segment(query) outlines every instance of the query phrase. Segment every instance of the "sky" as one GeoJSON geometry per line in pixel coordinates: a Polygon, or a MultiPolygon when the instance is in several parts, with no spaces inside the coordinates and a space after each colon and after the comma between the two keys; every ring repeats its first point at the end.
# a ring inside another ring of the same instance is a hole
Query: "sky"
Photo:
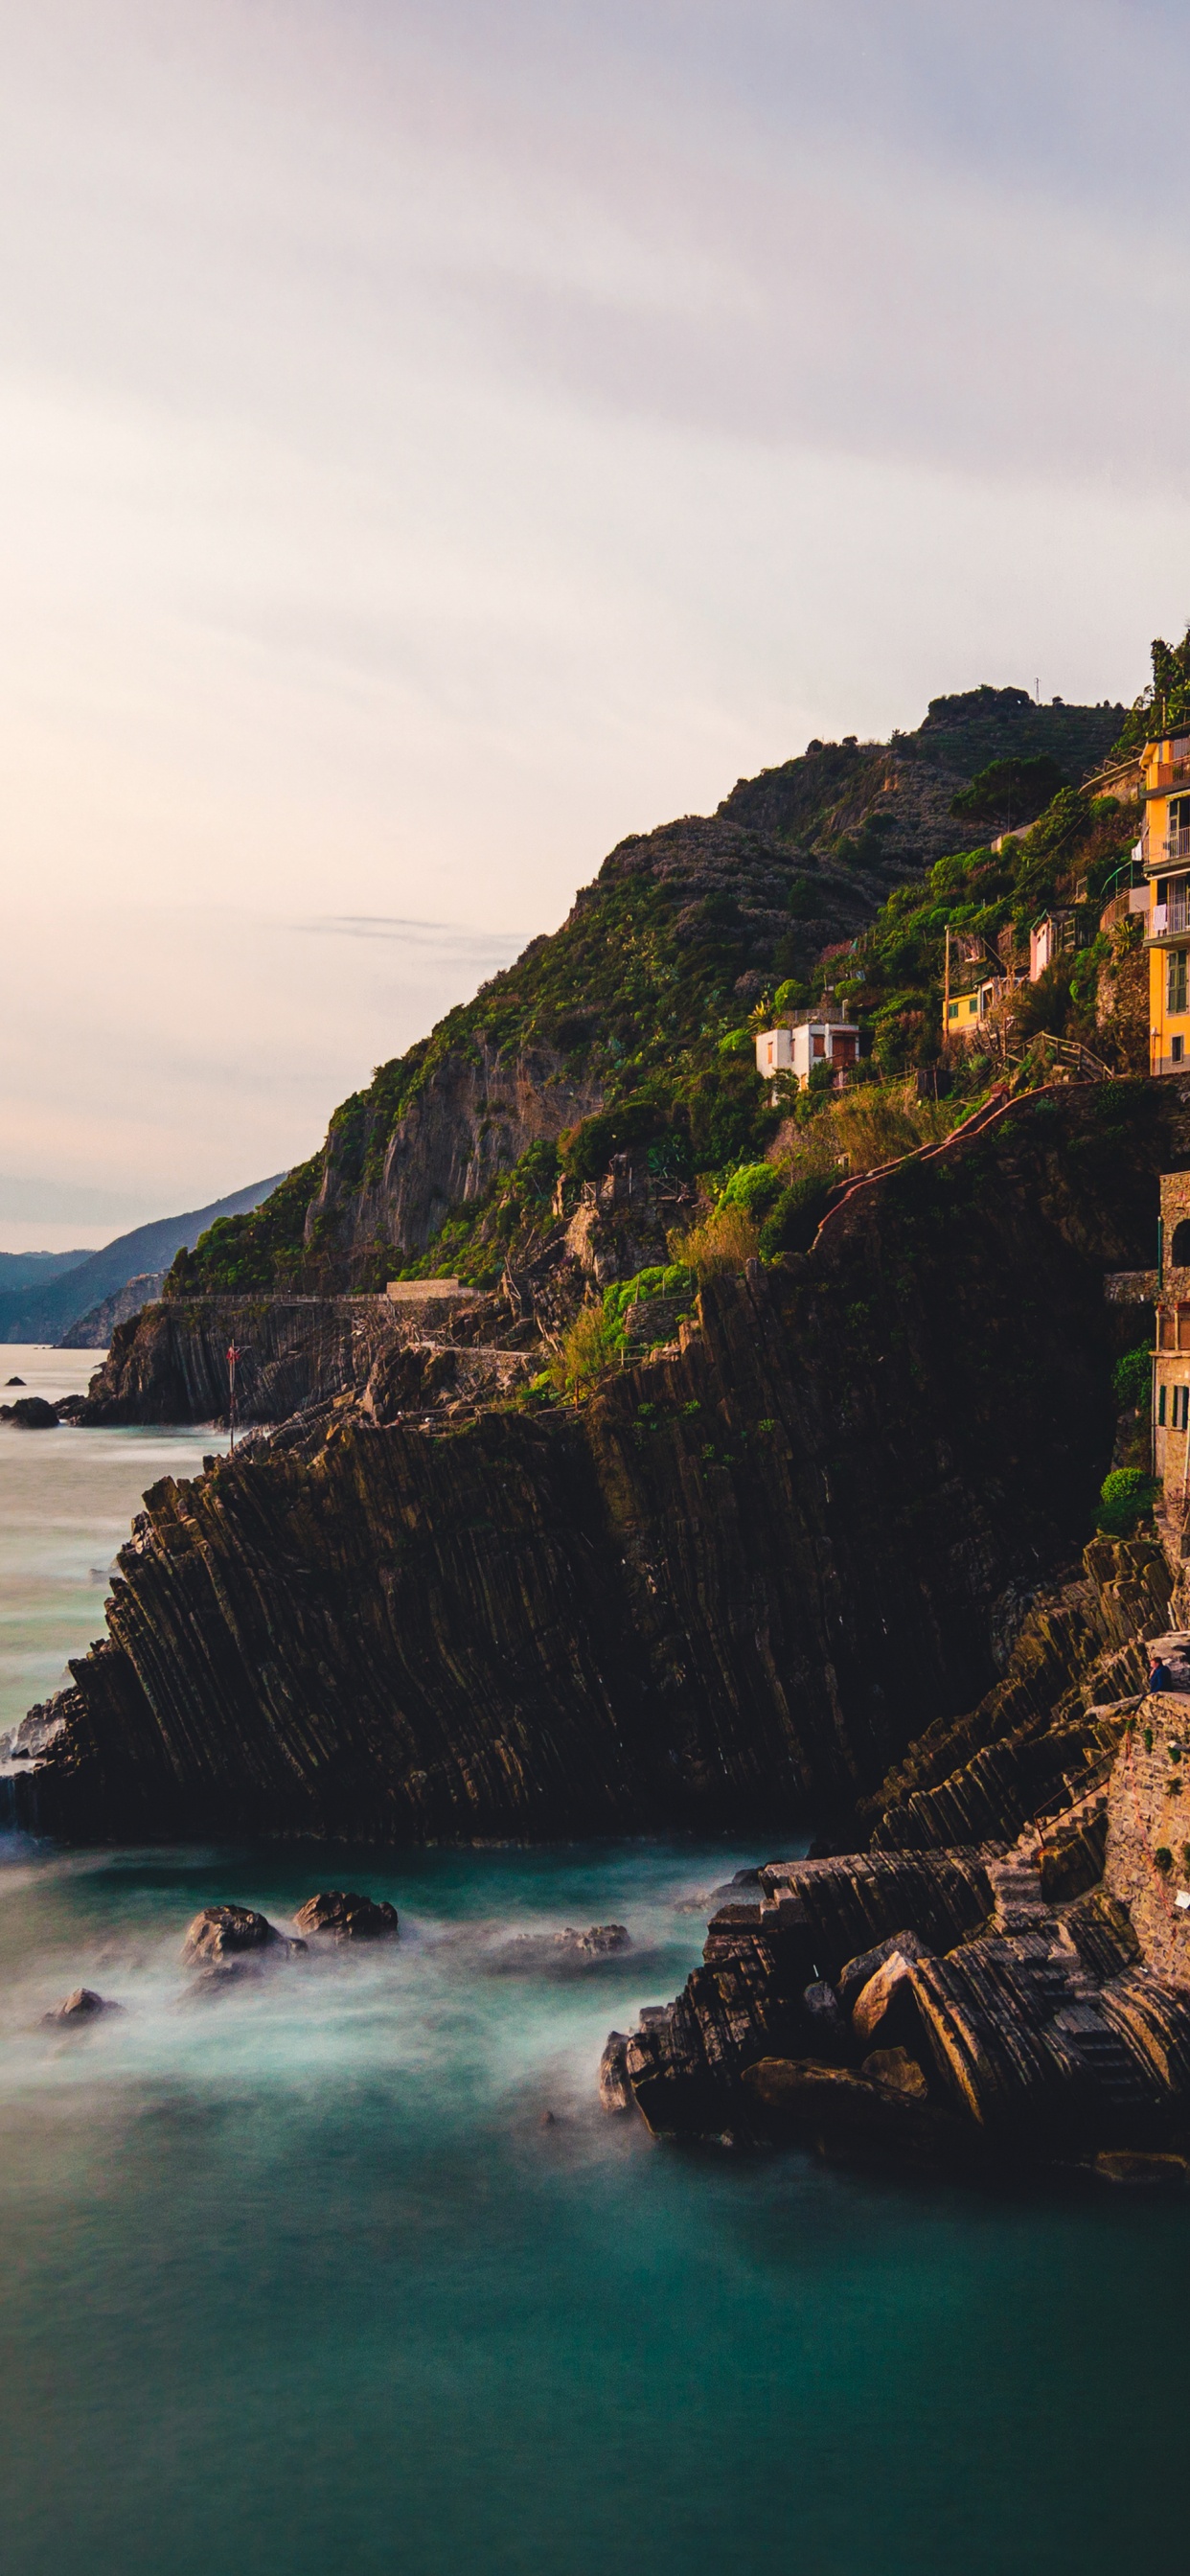
{"type": "Polygon", "coordinates": [[[0,1248],[65,1248],[224,1194],[312,1152],[334,1104],[547,928],[624,834],[715,805],[736,780],[825,738],[915,725],[932,694],[991,680],[1076,699],[1133,698],[1155,633],[1180,633],[1190,612],[1190,461],[1183,310],[1190,173],[1161,109],[1190,80],[1190,16],[1175,5],[893,0],[225,0],[0,0],[0,934],[0,1248]]]}

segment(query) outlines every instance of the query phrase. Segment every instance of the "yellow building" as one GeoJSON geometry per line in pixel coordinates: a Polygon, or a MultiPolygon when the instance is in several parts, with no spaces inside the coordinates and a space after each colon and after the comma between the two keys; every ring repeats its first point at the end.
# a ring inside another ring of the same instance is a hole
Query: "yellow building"
{"type": "Polygon", "coordinates": [[[1145,816],[1140,849],[1147,884],[1146,945],[1149,951],[1150,1072],[1161,1075],[1190,1063],[1190,996],[1187,979],[1190,962],[1190,731],[1147,743],[1141,760],[1145,816]]]}

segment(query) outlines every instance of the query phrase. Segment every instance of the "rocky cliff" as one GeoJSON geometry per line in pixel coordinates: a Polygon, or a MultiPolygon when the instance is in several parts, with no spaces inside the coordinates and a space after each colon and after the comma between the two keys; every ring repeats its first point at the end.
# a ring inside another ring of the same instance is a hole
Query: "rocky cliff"
{"type": "Polygon", "coordinates": [[[1022,1099],[984,1129],[853,1190],[826,1220],[813,1252],[708,1282],[677,1343],[615,1378],[585,1407],[545,1405],[529,1394],[448,1414],[380,1400],[379,1361],[332,1405],[195,1480],[156,1487],[119,1562],[105,1640],[74,1666],[59,1738],[21,1792],[32,1821],[76,1835],[254,1830],[367,1836],[533,1834],[850,1812],[916,1738],[979,1701],[1038,1584],[1078,1556],[1114,1437],[1110,1366],[1122,1325],[1103,1295],[1103,1270],[1140,1265],[1152,1239],[1158,1171],[1187,1156],[1187,1084],[1120,1083],[1022,1099]]]}
{"type": "Polygon", "coordinates": [[[633,1141],[649,1145],[657,1170],[691,1175],[763,1148],[776,1124],[745,1052],[723,1054],[766,989],[807,1000],[823,954],[854,941],[888,897],[945,854],[975,849],[989,826],[952,810],[955,795],[985,763],[1007,754],[1049,754],[1074,781],[1106,753],[1121,723],[1121,708],[1038,708],[1021,689],[982,689],[935,701],[921,727],[888,743],[811,743],[805,755],[738,784],[711,817],[688,817],[618,845],[556,934],[533,940],[519,960],[335,1111],[323,1150],[289,1179],[257,1215],[219,1224],[174,1266],[171,1294],[378,1290],[394,1272],[458,1268],[477,1285],[495,1285],[510,1244],[524,1243],[554,1191],[557,1139],[602,1114],[605,1153],[633,1141]]]}
{"type": "Polygon", "coordinates": [[[710,1923],[703,1963],[671,2005],[647,2010],[634,2032],[611,2034],[600,2083],[609,2109],[638,2108],[657,2135],[789,2140],[911,2163],[1083,2162],[1108,2179],[1187,2182],[1190,2172],[1190,1847],[1177,1839],[1190,1718],[1190,1665],[1175,1689],[1149,1696],[1147,1639],[1186,1651],[1190,1637],[1165,1635],[1171,1603],[1186,1611],[1185,1560],[1180,1533],[1087,1547],[1080,1576],[1034,1609],[1005,1679],[957,1730],[933,1730],[914,1767],[938,1782],[905,1803],[902,1779],[889,1781],[874,1806],[881,1826],[865,1849],[764,1864],[710,1923]]]}

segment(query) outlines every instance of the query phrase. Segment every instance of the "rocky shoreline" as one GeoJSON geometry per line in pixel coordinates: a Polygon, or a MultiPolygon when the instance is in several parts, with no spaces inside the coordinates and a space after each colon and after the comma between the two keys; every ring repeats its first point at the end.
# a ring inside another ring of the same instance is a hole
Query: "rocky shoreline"
{"type": "Polygon", "coordinates": [[[748,2143],[801,2141],[832,2152],[1001,2173],[1017,2165],[1087,2163],[1115,2179],[1190,2179],[1190,1843],[1179,1837],[1184,1759],[1190,1756],[1190,1688],[1150,1694],[1144,1686],[1152,1652],[1186,1653],[1190,1635],[1167,1621],[1188,1608],[1181,1530],[1166,1530],[1163,1549],[1146,1540],[1087,1548],[1083,1583],[1035,1614],[1014,1655],[1014,1670],[954,1736],[968,1756],[934,1786],[904,1798],[895,1775],[865,1850],[760,1865],[755,1901],[730,1901],[711,1918],[702,1964],[673,2003],[645,2010],[635,2031],[610,2035],[599,2073],[606,2108],[638,2111],[656,2137],[748,2143]],[[1044,1661],[1045,1634],[1077,1612],[1097,1650],[1050,1712],[1020,1713],[1044,1661]],[[984,1838],[946,1841],[943,1830],[976,1815],[984,1838]],[[1030,1777],[1035,1802],[1022,1822],[1022,1783],[1030,1777]]]}

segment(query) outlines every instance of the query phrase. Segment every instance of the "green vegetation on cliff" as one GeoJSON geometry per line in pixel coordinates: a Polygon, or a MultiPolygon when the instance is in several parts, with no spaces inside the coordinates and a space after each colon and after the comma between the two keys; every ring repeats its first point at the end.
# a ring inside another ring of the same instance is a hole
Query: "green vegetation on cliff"
{"type": "Polygon", "coordinates": [[[885,743],[812,743],[803,756],[737,785],[711,818],[687,818],[618,845],[555,935],[534,939],[521,957],[334,1112],[325,1146],[253,1217],[217,1226],[170,1276],[169,1294],[378,1287],[387,1276],[446,1270],[486,1283],[549,1210],[559,1174],[573,1191],[626,1145],[643,1147],[655,1174],[676,1180],[762,1161],[780,1122],[754,1072],[749,1029],[768,1009],[808,1003],[832,977],[872,1016],[879,1070],[889,1072],[937,1054],[934,995],[946,919],[993,930],[1055,888],[1088,841],[1105,864],[1114,830],[1076,788],[1064,790],[1031,835],[1028,859],[995,860],[980,844],[983,821],[954,810],[964,791],[997,763],[1037,777],[1038,764],[1077,779],[1104,757],[1120,728],[1122,708],[1037,707],[1023,690],[985,688],[933,701],[921,728],[885,743]]]}

